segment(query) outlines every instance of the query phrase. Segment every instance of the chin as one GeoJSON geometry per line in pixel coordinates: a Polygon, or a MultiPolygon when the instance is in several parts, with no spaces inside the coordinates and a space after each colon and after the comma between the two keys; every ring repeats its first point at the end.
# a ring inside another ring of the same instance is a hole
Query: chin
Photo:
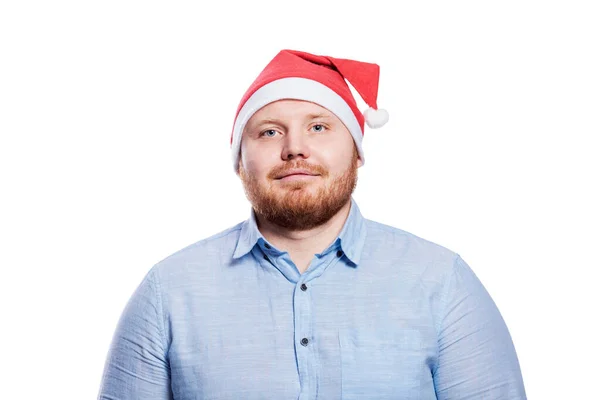
{"type": "Polygon", "coordinates": [[[316,184],[313,182],[287,182],[285,183],[279,183],[277,186],[277,190],[286,192],[291,191],[306,193],[314,193],[322,186],[316,184]]]}

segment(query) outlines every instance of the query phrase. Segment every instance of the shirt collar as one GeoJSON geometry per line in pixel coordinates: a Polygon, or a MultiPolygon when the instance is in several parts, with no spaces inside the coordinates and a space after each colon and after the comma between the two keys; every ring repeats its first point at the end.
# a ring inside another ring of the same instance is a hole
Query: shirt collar
{"type": "MultiPolygon", "coordinates": [[[[347,218],[340,233],[330,246],[321,253],[321,256],[331,251],[341,248],[347,258],[357,267],[359,263],[366,236],[366,230],[365,221],[354,198],[351,198],[351,207],[347,218]]],[[[250,216],[242,225],[239,238],[233,256],[234,259],[240,258],[250,252],[255,245],[269,249],[268,252],[279,254],[284,253],[277,249],[264,238],[257,226],[256,214],[251,208],[250,216]]]]}

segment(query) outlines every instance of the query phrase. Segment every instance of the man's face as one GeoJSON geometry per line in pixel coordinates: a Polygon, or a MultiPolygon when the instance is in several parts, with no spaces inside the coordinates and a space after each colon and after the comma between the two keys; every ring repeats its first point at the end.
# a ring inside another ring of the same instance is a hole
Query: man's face
{"type": "Polygon", "coordinates": [[[339,211],[349,200],[357,182],[357,168],[362,165],[352,137],[345,125],[330,111],[314,103],[296,100],[281,100],[269,104],[254,114],[247,124],[242,137],[240,162],[238,171],[248,198],[256,212],[272,223],[291,230],[307,230],[325,223],[339,211]]]}

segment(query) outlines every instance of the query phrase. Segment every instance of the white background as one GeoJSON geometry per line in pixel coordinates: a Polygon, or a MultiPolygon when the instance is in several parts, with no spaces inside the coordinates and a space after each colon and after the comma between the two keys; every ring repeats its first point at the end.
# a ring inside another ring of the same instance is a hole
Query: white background
{"type": "Polygon", "coordinates": [[[361,168],[355,197],[364,216],[408,231],[459,253],[477,274],[495,300],[509,328],[518,354],[529,399],[584,399],[597,393],[599,347],[598,342],[599,197],[598,190],[600,114],[600,14],[593,1],[472,1],[396,3],[372,0],[364,2],[167,2],[117,1],[5,1],[0,7],[0,99],[1,243],[2,371],[0,399],[73,399],[96,398],[112,333],[125,304],[150,267],[173,252],[248,218],[250,209],[230,160],[229,137],[237,104],[250,83],[277,52],[284,48],[378,63],[381,67],[379,106],[390,111],[390,123],[380,130],[365,130],[366,164],[361,168]]]}

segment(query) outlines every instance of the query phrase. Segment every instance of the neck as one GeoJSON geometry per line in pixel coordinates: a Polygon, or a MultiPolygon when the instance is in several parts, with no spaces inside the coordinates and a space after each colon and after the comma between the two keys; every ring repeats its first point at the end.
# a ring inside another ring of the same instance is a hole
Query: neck
{"type": "Polygon", "coordinates": [[[258,228],[265,239],[281,250],[286,251],[297,258],[310,259],[327,248],[337,237],[341,231],[348,216],[351,206],[351,200],[349,200],[330,220],[323,224],[310,230],[302,231],[292,231],[271,223],[258,214],[256,215],[258,228]]]}

